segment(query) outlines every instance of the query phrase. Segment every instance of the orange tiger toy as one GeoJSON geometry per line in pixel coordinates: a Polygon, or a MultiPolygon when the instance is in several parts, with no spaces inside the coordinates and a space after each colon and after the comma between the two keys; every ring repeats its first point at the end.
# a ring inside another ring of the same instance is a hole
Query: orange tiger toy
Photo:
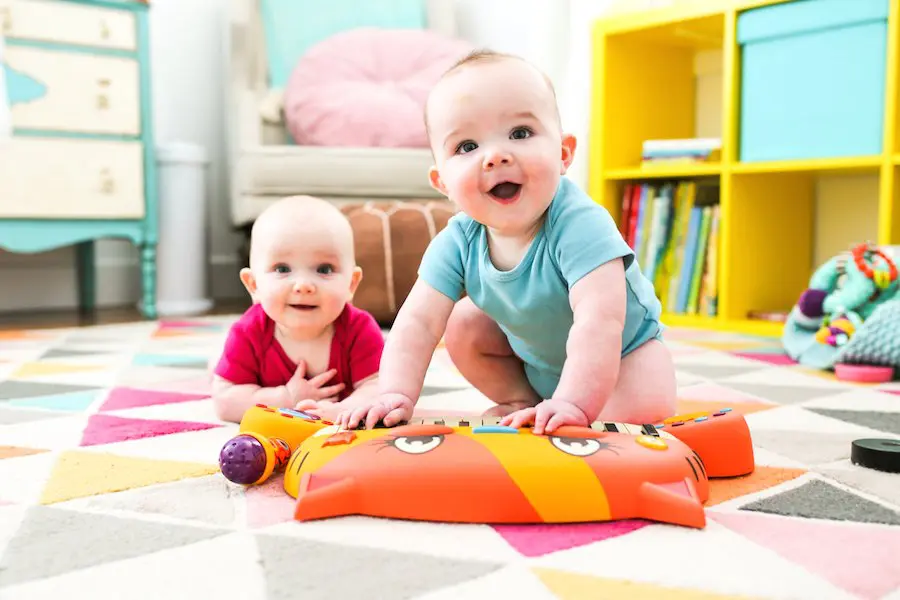
{"type": "Polygon", "coordinates": [[[266,408],[262,424],[259,414],[250,417],[256,424],[255,439],[266,435],[291,441],[292,455],[285,469],[284,488],[296,500],[295,519],[306,520],[354,514],[419,520],[482,523],[549,523],[599,521],[639,518],[699,528],[706,526],[703,504],[709,496],[708,478],[744,475],[754,470],[752,443],[744,417],[728,410],[672,417],[657,426],[599,422],[590,427],[562,427],[550,435],[534,435],[529,428],[515,429],[497,425],[497,419],[475,418],[414,419],[407,425],[369,430],[339,430],[336,426],[291,415],[292,419],[277,419],[278,412],[266,408]]]}

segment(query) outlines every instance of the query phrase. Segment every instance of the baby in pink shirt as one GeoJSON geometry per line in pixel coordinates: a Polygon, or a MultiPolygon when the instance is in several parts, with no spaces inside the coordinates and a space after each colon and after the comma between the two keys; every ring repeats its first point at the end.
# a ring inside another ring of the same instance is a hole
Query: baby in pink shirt
{"type": "Polygon", "coordinates": [[[218,418],[238,423],[247,409],[258,403],[300,410],[333,421],[341,410],[352,408],[375,395],[384,339],[380,328],[372,315],[350,304],[363,275],[355,262],[353,236],[348,220],[332,205],[315,197],[299,196],[282,199],[265,210],[255,221],[251,235],[250,267],[242,269],[239,277],[255,302],[230,329],[222,355],[214,371],[213,400],[218,418]]]}

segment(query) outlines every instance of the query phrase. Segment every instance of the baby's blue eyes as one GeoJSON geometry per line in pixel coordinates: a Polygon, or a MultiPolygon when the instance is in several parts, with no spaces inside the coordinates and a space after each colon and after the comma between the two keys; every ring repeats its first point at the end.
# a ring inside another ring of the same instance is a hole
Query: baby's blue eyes
{"type": "MultiPolygon", "coordinates": [[[[529,138],[534,132],[528,127],[517,127],[511,131],[509,138],[515,140],[521,140],[529,138]]],[[[477,149],[478,145],[470,139],[459,144],[456,148],[455,153],[460,154],[471,152],[477,149]]]]}
{"type": "MultiPolygon", "coordinates": [[[[316,272],[321,275],[329,275],[335,273],[335,267],[330,264],[324,263],[316,266],[316,272]]],[[[291,272],[291,268],[287,265],[279,264],[273,267],[273,272],[280,274],[287,274],[291,272]]]]}
{"type": "Polygon", "coordinates": [[[530,136],[532,132],[527,128],[522,127],[514,129],[511,133],[510,138],[513,139],[524,139],[530,136]]]}
{"type": "Polygon", "coordinates": [[[478,147],[474,142],[467,141],[458,145],[456,152],[459,153],[465,153],[473,151],[478,147]]]}

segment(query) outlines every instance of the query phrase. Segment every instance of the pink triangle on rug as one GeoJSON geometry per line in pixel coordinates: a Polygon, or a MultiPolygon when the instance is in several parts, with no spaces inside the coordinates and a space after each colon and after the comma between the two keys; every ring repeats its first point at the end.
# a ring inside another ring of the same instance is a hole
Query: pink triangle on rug
{"type": "Polygon", "coordinates": [[[111,411],[142,407],[154,405],[169,404],[206,399],[209,395],[180,393],[168,391],[157,391],[124,387],[119,387],[111,390],[100,411],[111,411]]]}
{"type": "Polygon", "coordinates": [[[295,505],[295,500],[284,491],[282,477],[276,477],[260,485],[246,488],[247,524],[249,528],[260,528],[293,520],[295,505]]]}
{"type": "Polygon", "coordinates": [[[206,430],[222,426],[217,424],[197,422],[143,419],[129,418],[100,414],[91,415],[83,434],[80,446],[89,446],[141,439],[172,434],[206,430]]]}
{"type": "Polygon", "coordinates": [[[900,586],[900,571],[897,567],[897,558],[900,554],[900,528],[879,525],[826,521],[810,519],[747,513],[722,513],[708,511],[709,517],[733,531],[799,565],[837,586],[862,598],[881,598],[900,586]]]}
{"type": "Polygon", "coordinates": [[[731,355],[777,366],[797,365],[799,363],[786,354],[770,353],[736,352],[731,355]]]}
{"type": "Polygon", "coordinates": [[[622,520],[609,522],[591,523],[516,525],[496,525],[492,527],[514,548],[525,557],[537,557],[550,553],[582,546],[595,542],[617,537],[630,533],[651,524],[651,522],[642,520],[622,520]]]}

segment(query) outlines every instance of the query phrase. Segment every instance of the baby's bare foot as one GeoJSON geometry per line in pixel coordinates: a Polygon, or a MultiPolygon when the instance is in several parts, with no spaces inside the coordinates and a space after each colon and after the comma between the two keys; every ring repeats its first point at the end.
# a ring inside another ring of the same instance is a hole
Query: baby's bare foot
{"type": "Polygon", "coordinates": [[[513,402],[498,404],[484,412],[482,416],[488,416],[501,417],[506,416],[516,411],[535,406],[534,403],[526,401],[516,401],[518,402],[513,402]]]}

